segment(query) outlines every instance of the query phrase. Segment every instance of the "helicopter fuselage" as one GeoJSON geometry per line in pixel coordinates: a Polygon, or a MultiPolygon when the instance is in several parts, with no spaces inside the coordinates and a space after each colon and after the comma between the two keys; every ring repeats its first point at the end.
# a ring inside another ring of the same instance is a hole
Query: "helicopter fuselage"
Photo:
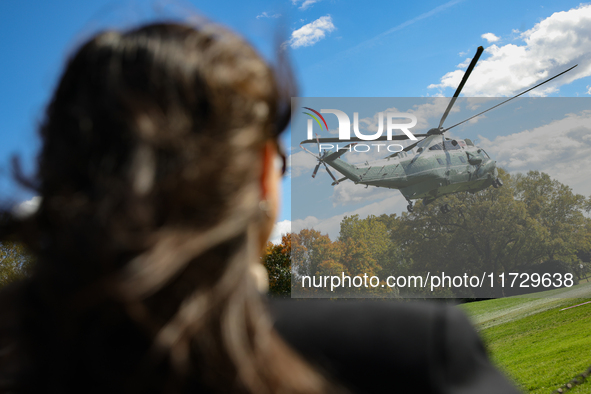
{"type": "Polygon", "coordinates": [[[339,158],[343,152],[326,152],[323,161],[357,184],[394,189],[398,189],[407,200],[423,199],[426,204],[443,195],[464,191],[474,192],[484,189],[493,184],[498,175],[495,161],[490,158],[484,150],[472,144],[470,140],[446,140],[442,142],[420,147],[414,152],[401,152],[395,156],[375,161],[355,164],[351,164],[339,158]]]}

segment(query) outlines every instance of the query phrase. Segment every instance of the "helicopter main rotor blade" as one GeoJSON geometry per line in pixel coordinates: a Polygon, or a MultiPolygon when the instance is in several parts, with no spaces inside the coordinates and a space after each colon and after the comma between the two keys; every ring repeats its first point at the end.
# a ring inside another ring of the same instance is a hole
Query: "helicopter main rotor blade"
{"type": "MultiPolygon", "coordinates": [[[[348,143],[355,142],[370,143],[376,141],[390,141],[386,136],[382,136],[372,140],[363,140],[357,137],[352,137],[348,140],[342,140],[338,138],[321,138],[311,139],[305,140],[300,142],[300,144],[315,143],[339,143],[337,142],[348,143]]],[[[393,135],[391,138],[392,141],[403,140],[407,140],[410,138],[405,135],[393,135]]],[[[430,134],[412,134],[416,137],[425,137],[430,134]]]]}
{"type": "Polygon", "coordinates": [[[319,136],[320,135],[316,134],[317,148],[318,146],[319,155],[320,153],[320,145],[319,136]]]}
{"type": "Polygon", "coordinates": [[[553,77],[546,80],[508,99],[492,107],[473,116],[465,120],[447,128],[441,131],[442,133],[447,131],[472,119],[485,113],[506,103],[532,90],[558,77],[573,69],[579,65],[577,64],[566,70],[558,74],[553,77]]]}
{"type": "Polygon", "coordinates": [[[387,158],[394,157],[400,153],[401,152],[405,152],[409,151],[414,148],[417,144],[424,140],[424,138],[406,147],[401,151],[395,153],[386,157],[387,158]]]}
{"type": "Polygon", "coordinates": [[[441,129],[443,124],[456,101],[470,75],[483,51],[483,47],[479,46],[475,55],[465,73],[462,79],[442,117],[439,124],[438,128],[441,129]]]}
{"type": "Polygon", "coordinates": [[[316,178],[315,177],[317,173],[321,163],[323,162],[319,161],[318,162],[318,163],[315,168],[312,175],[312,178],[316,178]]]}
{"type": "Polygon", "coordinates": [[[337,180],[329,169],[327,165],[323,162],[322,163],[326,169],[328,173],[336,184],[340,183],[337,181],[339,180],[337,180]]]}

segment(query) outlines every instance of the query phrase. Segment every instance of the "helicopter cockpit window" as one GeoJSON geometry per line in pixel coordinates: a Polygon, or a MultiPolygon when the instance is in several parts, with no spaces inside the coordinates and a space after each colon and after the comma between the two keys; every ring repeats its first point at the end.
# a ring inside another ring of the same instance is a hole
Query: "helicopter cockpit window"
{"type": "Polygon", "coordinates": [[[456,144],[453,144],[452,141],[447,141],[446,139],[445,144],[445,149],[448,150],[454,150],[461,149],[461,147],[456,141],[456,144]]]}
{"type": "Polygon", "coordinates": [[[490,159],[490,156],[482,149],[481,148],[481,153],[482,153],[484,157],[490,159]]]}
{"type": "MultiPolygon", "coordinates": [[[[456,150],[461,149],[461,145],[459,144],[454,145],[451,141],[446,140],[445,143],[445,150],[456,150]]],[[[444,145],[440,142],[429,147],[429,150],[442,150],[444,145]]]]}

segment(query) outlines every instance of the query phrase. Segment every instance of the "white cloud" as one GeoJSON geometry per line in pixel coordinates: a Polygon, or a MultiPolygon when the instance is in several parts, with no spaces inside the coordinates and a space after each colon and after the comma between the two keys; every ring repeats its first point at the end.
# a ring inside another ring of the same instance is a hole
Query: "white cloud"
{"type": "Polygon", "coordinates": [[[309,216],[304,219],[299,219],[292,222],[292,232],[297,233],[303,229],[314,229],[324,234],[328,234],[332,240],[336,240],[339,234],[340,230],[340,224],[345,215],[337,215],[327,219],[321,220],[313,216],[309,216]]]}
{"type": "Polygon", "coordinates": [[[456,66],[458,68],[463,69],[468,67],[472,59],[473,58],[466,58],[464,61],[456,66]]]}
{"type": "Polygon", "coordinates": [[[311,216],[309,216],[304,219],[300,219],[294,220],[291,224],[291,226],[292,232],[297,233],[303,229],[313,228],[318,225],[319,222],[320,224],[320,220],[315,217],[311,216]]]}
{"type": "Polygon", "coordinates": [[[587,94],[591,95],[591,85],[587,85],[586,88],[588,89],[586,93],[587,94]]]}
{"type": "Polygon", "coordinates": [[[441,79],[440,84],[432,84],[428,85],[428,89],[440,88],[451,87],[453,88],[458,86],[465,72],[460,70],[454,70],[456,71],[446,73],[441,79]]]}
{"type": "Polygon", "coordinates": [[[591,185],[588,180],[591,166],[591,110],[586,110],[576,114],[568,114],[564,118],[534,129],[524,131],[506,136],[500,136],[491,141],[481,136],[481,141],[479,145],[489,153],[493,159],[497,160],[497,165],[511,172],[526,172],[530,170],[536,170],[545,172],[560,182],[569,185],[575,193],[583,194],[587,196],[591,194],[591,185]]]}
{"type": "Polygon", "coordinates": [[[302,150],[298,152],[290,155],[289,157],[291,177],[294,178],[299,176],[303,174],[312,174],[312,171],[318,162],[313,156],[308,154],[302,150]]]}
{"type": "Polygon", "coordinates": [[[305,25],[299,29],[294,31],[287,43],[294,49],[305,46],[310,46],[325,38],[327,33],[333,32],[336,28],[333,23],[331,16],[327,15],[320,18],[310,23],[305,25]]]}
{"type": "Polygon", "coordinates": [[[276,223],[273,229],[270,237],[270,241],[275,244],[280,244],[282,239],[282,236],[291,232],[291,221],[289,220],[284,220],[276,223]]]}
{"type": "Polygon", "coordinates": [[[264,18],[277,18],[281,17],[281,14],[277,13],[273,14],[270,14],[266,12],[263,12],[263,13],[259,15],[256,17],[257,19],[264,18]]]}
{"type": "Polygon", "coordinates": [[[298,8],[301,10],[305,10],[311,6],[312,5],[322,0],[292,0],[292,4],[297,5],[298,3],[302,3],[300,7],[298,8]]]}
{"type": "Polygon", "coordinates": [[[501,39],[492,33],[486,33],[481,35],[481,38],[485,39],[489,43],[495,42],[501,39]]]}
{"type": "Polygon", "coordinates": [[[30,199],[19,204],[13,208],[13,212],[17,217],[22,218],[26,217],[36,212],[41,202],[41,196],[35,196],[30,199]]]}
{"type": "MultiPolygon", "coordinates": [[[[420,132],[427,132],[429,129],[437,127],[440,119],[449,103],[449,99],[435,98],[423,104],[417,105],[407,112],[413,113],[416,116],[418,121],[416,128],[417,133],[420,132]]],[[[453,106],[449,113],[455,113],[461,110],[459,107],[453,106]]]]}
{"type": "Polygon", "coordinates": [[[485,119],[488,117],[485,115],[481,115],[479,116],[469,120],[468,123],[469,124],[475,124],[480,121],[485,119]]]}
{"type": "Polygon", "coordinates": [[[495,100],[495,98],[473,97],[469,97],[465,98],[460,98],[459,101],[461,102],[465,102],[468,109],[474,111],[482,106],[487,103],[495,100]]]}
{"type": "MultiPolygon", "coordinates": [[[[544,96],[557,91],[560,86],[591,75],[591,5],[583,5],[568,11],[555,13],[520,35],[523,45],[508,44],[503,46],[492,45],[484,50],[489,56],[478,63],[463,91],[464,96],[507,96],[515,94],[559,73],[578,63],[578,67],[566,74],[531,92],[531,95],[544,96]]],[[[439,84],[431,84],[428,88],[435,89],[456,88],[464,73],[461,69],[444,74],[439,84]]]]}
{"type": "Polygon", "coordinates": [[[350,181],[345,181],[334,186],[333,194],[331,198],[334,207],[341,205],[357,204],[363,202],[367,202],[379,199],[384,199],[393,193],[397,193],[397,191],[391,189],[372,187],[367,188],[362,185],[356,184],[350,181]]]}

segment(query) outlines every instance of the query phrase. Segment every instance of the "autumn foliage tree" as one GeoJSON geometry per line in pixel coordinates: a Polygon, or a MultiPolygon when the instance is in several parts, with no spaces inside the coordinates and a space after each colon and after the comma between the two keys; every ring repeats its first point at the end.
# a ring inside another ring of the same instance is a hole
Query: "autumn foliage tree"
{"type": "Polygon", "coordinates": [[[32,268],[33,260],[29,253],[27,253],[23,246],[18,243],[5,241],[0,243],[0,288],[10,283],[26,277],[30,272],[32,268]]]}
{"type": "MultiPolygon", "coordinates": [[[[372,216],[362,219],[355,215],[343,218],[338,239],[333,241],[316,230],[305,229],[293,235],[294,277],[298,279],[305,275],[352,275],[365,274],[378,276],[382,279],[390,275],[417,275],[443,272],[447,275],[477,275],[481,278],[483,271],[496,279],[501,272],[542,272],[547,263],[554,261],[574,273],[581,264],[580,258],[591,251],[591,219],[584,215],[591,210],[591,200],[576,194],[569,188],[544,173],[533,171],[523,174],[511,175],[500,169],[499,176],[505,184],[500,188],[488,188],[476,193],[456,193],[439,198],[436,202],[428,205],[417,202],[413,213],[404,213],[400,216],[392,215],[372,216]],[[448,203],[453,210],[446,214],[440,212],[439,205],[448,203]]],[[[507,295],[499,285],[483,286],[480,295],[484,292],[490,297],[507,295]]],[[[441,296],[454,296],[453,290],[442,291],[441,296]]],[[[424,289],[414,289],[419,292],[429,292],[424,289]]]]}
{"type": "Polygon", "coordinates": [[[269,294],[273,296],[284,297],[289,297],[291,293],[291,234],[282,235],[282,240],[280,244],[267,243],[262,259],[262,263],[265,267],[268,273],[269,281],[269,294]]]}
{"type": "MultiPolygon", "coordinates": [[[[403,216],[400,236],[408,241],[405,252],[414,262],[413,269],[422,272],[442,272],[455,275],[487,272],[496,278],[501,272],[516,272],[535,271],[535,267],[548,260],[558,259],[571,264],[577,260],[576,253],[577,247],[585,247],[586,219],[583,213],[586,201],[584,197],[573,193],[568,187],[550,179],[546,173],[530,172],[526,175],[512,176],[501,170],[500,176],[505,185],[499,189],[488,188],[477,193],[458,193],[441,198],[441,203],[448,203],[454,209],[446,215],[439,211],[438,203],[425,206],[419,203],[413,213],[403,216]]],[[[495,286],[489,292],[489,296],[504,296],[503,288],[495,286]]]]}
{"type": "Polygon", "coordinates": [[[322,234],[318,231],[311,229],[304,229],[296,234],[292,234],[292,257],[294,265],[294,272],[297,280],[302,276],[320,275],[325,273],[328,274],[327,270],[330,271],[333,264],[340,264],[340,255],[338,249],[333,243],[327,234],[322,234]]]}
{"type": "Polygon", "coordinates": [[[389,239],[387,230],[385,224],[376,217],[372,215],[365,219],[360,219],[358,215],[353,215],[342,220],[338,241],[343,251],[343,263],[353,275],[363,274],[365,273],[370,276],[378,276],[386,262],[389,239]]]}

